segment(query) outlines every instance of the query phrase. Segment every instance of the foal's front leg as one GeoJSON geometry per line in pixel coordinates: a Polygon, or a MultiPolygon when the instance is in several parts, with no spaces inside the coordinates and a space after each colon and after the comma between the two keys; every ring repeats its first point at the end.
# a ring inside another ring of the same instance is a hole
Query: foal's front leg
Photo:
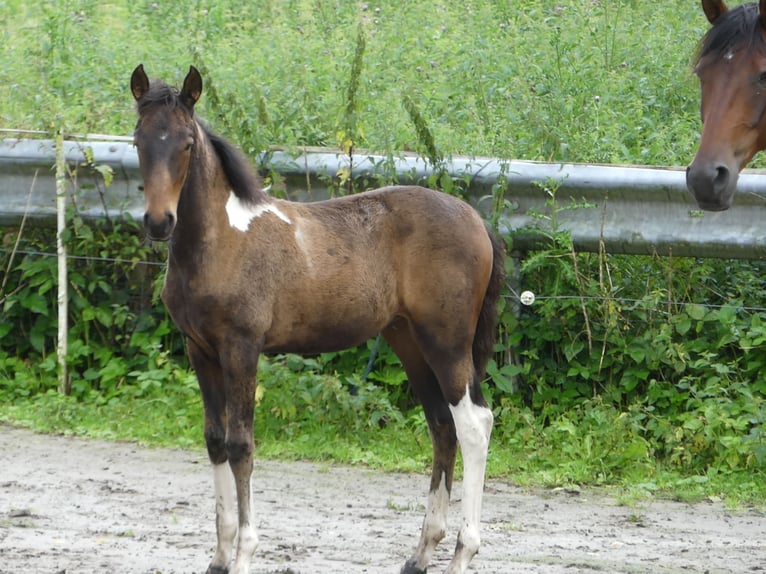
{"type": "Polygon", "coordinates": [[[237,498],[238,522],[238,534],[236,555],[230,574],[247,574],[258,540],[253,516],[251,482],[254,446],[253,423],[257,368],[259,352],[247,343],[239,345],[232,343],[222,361],[224,386],[226,397],[225,423],[226,431],[224,445],[227,458],[233,475],[237,498]]]}
{"type": "Polygon", "coordinates": [[[205,439],[209,457],[213,467],[216,504],[216,523],[217,541],[216,552],[207,570],[207,574],[243,574],[247,572],[257,543],[257,537],[252,518],[250,479],[252,471],[253,433],[252,429],[257,358],[243,361],[232,358],[222,364],[203,350],[194,341],[188,340],[189,359],[197,375],[205,410],[205,439]],[[235,539],[239,533],[235,563],[231,565],[235,539]],[[227,365],[236,364],[237,369],[223,367],[227,365]]]}
{"type": "Polygon", "coordinates": [[[237,532],[237,515],[234,477],[228,463],[225,448],[225,397],[222,371],[219,362],[207,354],[192,340],[188,338],[187,347],[189,359],[196,373],[203,401],[205,418],[204,434],[209,458],[213,467],[215,498],[217,544],[215,554],[205,574],[227,574],[233,553],[234,542],[237,532]]]}

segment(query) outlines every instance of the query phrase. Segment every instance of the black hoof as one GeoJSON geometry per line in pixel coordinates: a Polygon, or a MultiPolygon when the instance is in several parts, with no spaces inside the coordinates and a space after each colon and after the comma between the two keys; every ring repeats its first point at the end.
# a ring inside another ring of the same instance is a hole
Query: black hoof
{"type": "Polygon", "coordinates": [[[213,566],[212,565],[207,568],[206,574],[228,574],[229,571],[227,567],[213,566]]]}
{"type": "Polygon", "coordinates": [[[421,569],[415,566],[414,560],[408,560],[403,567],[400,572],[400,574],[426,574],[427,569],[421,569]]]}

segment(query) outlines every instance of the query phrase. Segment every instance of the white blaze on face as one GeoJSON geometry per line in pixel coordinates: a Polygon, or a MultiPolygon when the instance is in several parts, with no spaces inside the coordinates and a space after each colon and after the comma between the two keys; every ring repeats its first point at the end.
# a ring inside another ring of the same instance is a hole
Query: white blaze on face
{"type": "Polygon", "coordinates": [[[230,226],[246,233],[251,222],[256,219],[268,213],[275,215],[287,224],[292,224],[291,220],[280,210],[274,205],[266,203],[266,204],[249,205],[243,202],[231,191],[225,207],[229,220],[230,226]]]}

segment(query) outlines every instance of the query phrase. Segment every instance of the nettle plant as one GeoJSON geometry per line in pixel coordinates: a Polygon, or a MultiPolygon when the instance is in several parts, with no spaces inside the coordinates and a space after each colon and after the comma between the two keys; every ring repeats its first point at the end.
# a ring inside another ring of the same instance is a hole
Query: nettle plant
{"type": "MultiPolygon", "coordinates": [[[[156,288],[161,274],[161,256],[145,243],[139,225],[130,219],[87,223],[74,213],[69,214],[70,227],[65,239],[68,251],[69,333],[67,362],[72,382],[72,394],[83,399],[92,391],[108,397],[128,382],[144,389],[172,380],[174,360],[182,361],[182,343],[162,306],[157,304],[156,288]]],[[[2,295],[3,322],[0,326],[0,382],[11,394],[26,395],[55,388],[56,369],[57,308],[56,293],[57,259],[51,248],[54,232],[45,228],[25,230],[16,250],[4,250],[2,265],[7,271],[2,295]]],[[[16,243],[18,230],[3,230],[3,244],[16,243]]]]}
{"type": "Polygon", "coordinates": [[[548,234],[546,247],[525,256],[520,265],[520,285],[539,294],[533,307],[518,306],[515,317],[504,316],[501,328],[507,326],[507,342],[512,348],[512,361],[490,368],[497,392],[492,395],[499,410],[514,405],[530,408],[542,430],[565,413],[580,411],[581,416],[607,406],[617,410],[606,426],[625,423],[653,454],[672,465],[688,468],[766,468],[766,441],[762,440],[766,421],[766,349],[765,310],[750,303],[766,300],[766,262],[638,256],[614,256],[607,253],[578,253],[568,233],[555,229],[548,234]]]}

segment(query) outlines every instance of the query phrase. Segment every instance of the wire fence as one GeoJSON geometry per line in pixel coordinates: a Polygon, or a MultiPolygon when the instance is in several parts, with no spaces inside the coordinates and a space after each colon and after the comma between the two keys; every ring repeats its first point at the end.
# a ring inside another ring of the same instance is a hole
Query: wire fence
{"type": "MultiPolygon", "coordinates": [[[[551,301],[594,301],[603,303],[608,302],[618,302],[622,304],[633,304],[638,305],[647,301],[641,299],[626,297],[583,295],[579,294],[561,295],[549,295],[534,293],[534,302],[551,301]]],[[[166,262],[149,261],[116,257],[86,256],[67,254],[65,258],[69,260],[98,262],[161,268],[166,266],[166,262]]],[[[669,300],[662,300],[663,305],[668,305],[678,308],[690,306],[701,306],[708,309],[734,308],[743,311],[753,313],[766,312],[766,307],[757,305],[723,304],[715,304],[704,302],[669,300]]],[[[0,253],[55,258],[59,256],[54,252],[49,252],[34,250],[0,248],[0,253]]],[[[507,294],[505,298],[524,307],[531,307],[535,304],[530,305],[525,303],[520,290],[510,283],[506,281],[507,294]]]]}
{"type": "MultiPolygon", "coordinates": [[[[68,260],[89,261],[94,261],[134,265],[141,265],[161,267],[165,267],[166,263],[123,258],[107,257],[82,256],[78,255],[67,254],[66,257],[68,260]]],[[[57,253],[32,250],[16,250],[15,253],[20,255],[25,255],[49,257],[58,257],[57,253]]],[[[14,253],[12,249],[0,248],[0,253],[14,253]]]]}

